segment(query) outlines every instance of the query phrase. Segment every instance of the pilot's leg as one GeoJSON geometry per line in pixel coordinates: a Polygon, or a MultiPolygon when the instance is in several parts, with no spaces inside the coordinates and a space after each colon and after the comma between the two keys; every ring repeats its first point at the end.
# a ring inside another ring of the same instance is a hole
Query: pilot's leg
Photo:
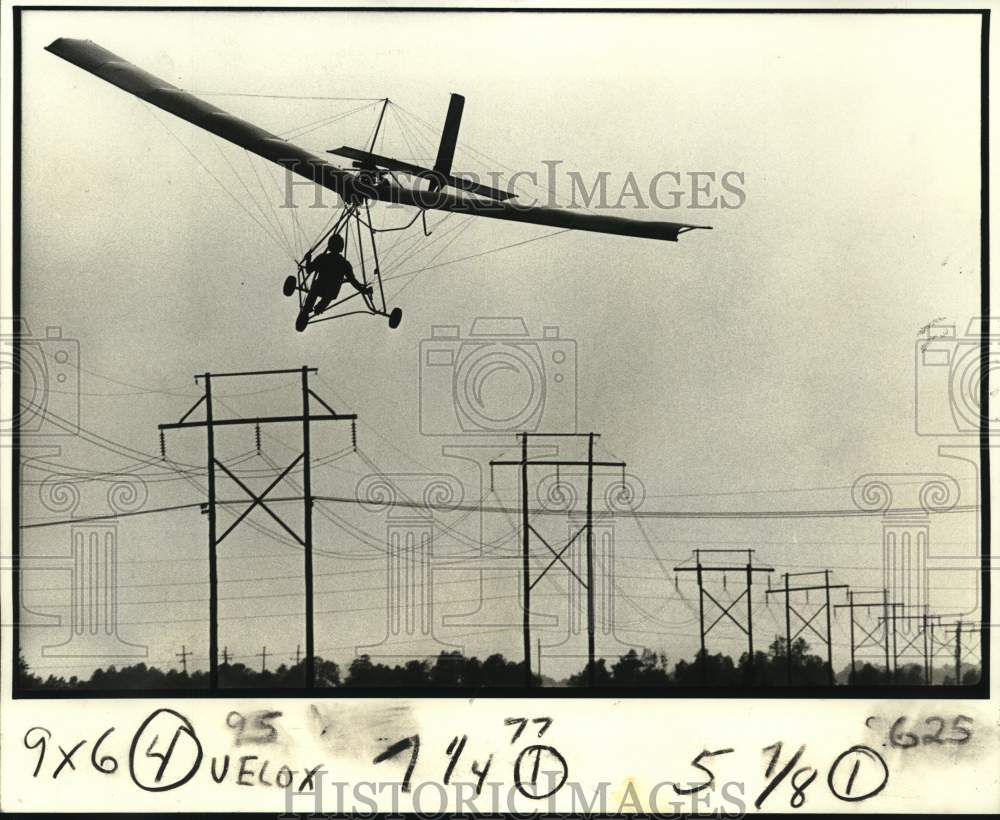
{"type": "Polygon", "coordinates": [[[312,287],[308,293],[302,309],[302,312],[307,315],[311,313],[318,300],[320,297],[319,288],[316,282],[314,282],[312,287]]]}
{"type": "Polygon", "coordinates": [[[336,284],[326,283],[322,291],[322,294],[315,308],[315,313],[319,314],[323,312],[338,298],[342,283],[338,281],[336,284]]]}
{"type": "Polygon", "coordinates": [[[318,293],[314,283],[306,297],[305,301],[296,319],[295,327],[298,332],[304,331],[308,324],[312,309],[318,297],[318,293]]]}

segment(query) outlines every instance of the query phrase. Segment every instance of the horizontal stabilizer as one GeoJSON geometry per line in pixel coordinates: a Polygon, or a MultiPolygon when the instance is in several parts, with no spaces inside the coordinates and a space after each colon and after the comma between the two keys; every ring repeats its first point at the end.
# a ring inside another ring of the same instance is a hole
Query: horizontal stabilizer
{"type": "Polygon", "coordinates": [[[381,168],[431,180],[441,186],[446,185],[459,190],[500,201],[512,198],[516,195],[506,191],[502,191],[467,178],[426,168],[399,160],[345,146],[326,152],[354,160],[363,168],[381,168]]]}

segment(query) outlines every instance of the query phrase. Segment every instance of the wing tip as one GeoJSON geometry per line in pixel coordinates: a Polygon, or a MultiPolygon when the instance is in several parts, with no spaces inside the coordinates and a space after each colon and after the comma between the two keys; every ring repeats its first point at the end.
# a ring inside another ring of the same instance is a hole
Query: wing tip
{"type": "Polygon", "coordinates": [[[46,46],[44,48],[48,51],[54,52],[64,48],[73,44],[83,43],[84,44],[93,42],[85,39],[66,37],[58,37],[46,46]]]}

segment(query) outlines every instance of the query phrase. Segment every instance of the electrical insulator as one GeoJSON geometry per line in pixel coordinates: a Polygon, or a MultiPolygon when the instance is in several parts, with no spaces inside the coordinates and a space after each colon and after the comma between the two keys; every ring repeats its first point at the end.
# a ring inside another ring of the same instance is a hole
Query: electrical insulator
{"type": "Polygon", "coordinates": [[[357,440],[356,421],[352,418],[351,427],[351,431],[352,449],[356,451],[357,449],[357,440]]]}
{"type": "Polygon", "coordinates": [[[261,452],[261,432],[259,423],[255,425],[255,439],[256,451],[259,456],[261,452]]]}
{"type": "Polygon", "coordinates": [[[165,436],[164,431],[161,430],[159,434],[160,444],[160,453],[161,459],[165,460],[166,456],[165,449],[165,436]]]}

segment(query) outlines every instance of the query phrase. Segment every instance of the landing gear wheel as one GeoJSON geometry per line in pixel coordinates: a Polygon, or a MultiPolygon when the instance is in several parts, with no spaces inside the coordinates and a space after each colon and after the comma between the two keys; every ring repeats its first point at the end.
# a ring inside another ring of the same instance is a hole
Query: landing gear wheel
{"type": "Polygon", "coordinates": [[[308,324],[309,316],[305,311],[301,311],[298,315],[295,324],[296,331],[303,332],[308,324]]]}
{"type": "Polygon", "coordinates": [[[396,307],[389,313],[388,322],[390,329],[394,329],[398,327],[402,318],[402,312],[400,308],[396,307]]]}
{"type": "Polygon", "coordinates": [[[295,276],[289,274],[284,281],[283,286],[283,292],[286,297],[290,297],[295,292],[297,285],[297,281],[295,276]]]}

